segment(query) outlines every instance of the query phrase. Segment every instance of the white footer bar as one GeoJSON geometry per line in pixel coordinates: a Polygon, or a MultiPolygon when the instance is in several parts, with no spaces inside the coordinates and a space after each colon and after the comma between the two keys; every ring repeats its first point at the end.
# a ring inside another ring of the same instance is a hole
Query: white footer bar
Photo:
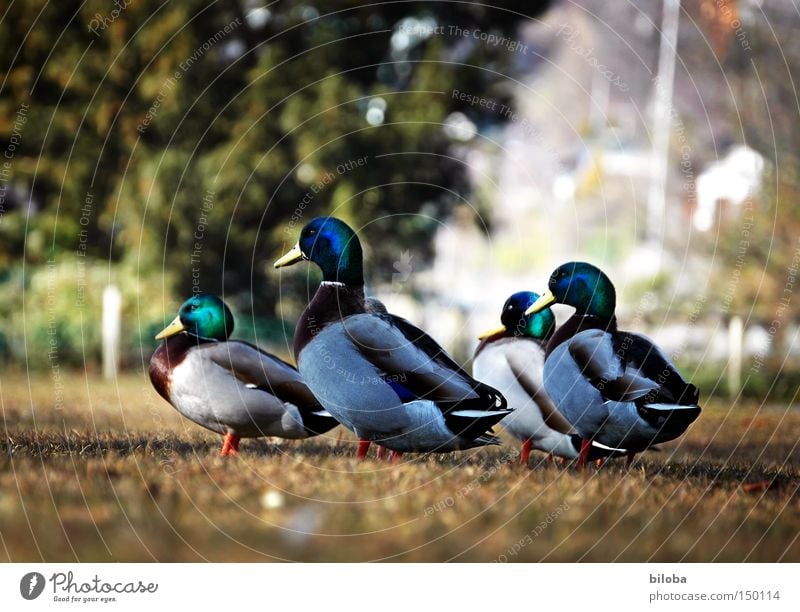
{"type": "Polygon", "coordinates": [[[304,564],[49,564],[19,563],[0,565],[0,594],[3,610],[96,610],[131,611],[175,609],[196,612],[258,609],[271,610],[311,610],[368,609],[377,612],[407,612],[417,610],[480,611],[561,609],[574,610],[584,606],[593,611],[749,610],[762,611],[800,610],[798,564],[528,564],[452,564],[448,565],[392,564],[356,565],[304,564]]]}

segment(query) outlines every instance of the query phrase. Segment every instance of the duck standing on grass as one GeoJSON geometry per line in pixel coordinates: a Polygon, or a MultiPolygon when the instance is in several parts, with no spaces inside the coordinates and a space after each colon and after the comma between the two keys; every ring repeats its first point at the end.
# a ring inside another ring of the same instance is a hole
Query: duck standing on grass
{"type": "Polygon", "coordinates": [[[294,367],[246,342],[227,339],[233,331],[234,319],[227,305],[217,295],[199,294],[187,300],[181,307],[176,318],[156,336],[156,340],[163,340],[151,358],[149,372],[151,381],[156,391],[185,417],[210,430],[225,435],[220,456],[237,455],[240,437],[273,436],[292,439],[303,439],[327,432],[339,424],[318,402],[294,367]]]}
{"type": "Polygon", "coordinates": [[[589,263],[571,262],[562,265],[553,272],[548,283],[549,290],[525,311],[526,315],[537,313],[556,302],[576,308],[575,314],[559,328],[548,342],[544,370],[544,384],[550,398],[583,439],[579,464],[584,465],[594,441],[610,447],[628,449],[628,465],[635,454],[655,444],[672,440],[682,435],[701,412],[697,388],[684,380],[666,355],[645,336],[618,330],[615,313],[616,297],[614,286],[603,272],[589,263]]]}
{"type": "Polygon", "coordinates": [[[331,216],[311,220],[302,230],[298,244],[274,264],[277,269],[306,259],[316,263],[323,272],[323,281],[298,321],[294,341],[294,349],[299,369],[307,385],[333,416],[361,439],[359,457],[366,451],[366,442],[376,442],[396,452],[446,452],[499,443],[490,432],[490,428],[510,412],[500,392],[468,376],[429,335],[402,318],[368,308],[365,304],[362,251],[358,236],[343,222],[331,216]]]}
{"type": "MultiPolygon", "coordinates": [[[[581,438],[555,406],[545,391],[544,380],[545,347],[555,328],[555,319],[550,307],[526,316],[525,312],[540,296],[536,293],[524,291],[511,295],[502,307],[500,327],[482,334],[473,359],[473,374],[475,378],[500,390],[514,411],[501,421],[501,426],[511,435],[522,442],[520,464],[527,465],[531,449],[536,449],[552,455],[569,459],[579,458],[581,438]]],[[[588,459],[599,459],[620,452],[602,448],[595,443],[589,451],[588,459]]]]}

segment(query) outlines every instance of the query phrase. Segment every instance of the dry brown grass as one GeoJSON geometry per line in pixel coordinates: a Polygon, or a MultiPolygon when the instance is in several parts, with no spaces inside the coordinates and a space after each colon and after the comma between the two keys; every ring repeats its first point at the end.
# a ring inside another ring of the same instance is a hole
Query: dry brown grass
{"type": "Polygon", "coordinates": [[[410,561],[577,561],[800,561],[800,414],[795,407],[711,404],[683,439],[643,458],[627,473],[617,461],[583,473],[542,463],[525,468],[515,466],[516,445],[440,456],[410,457],[400,464],[354,461],[351,435],[338,429],[326,437],[301,443],[267,440],[243,440],[239,458],[218,459],[219,438],[186,421],[153,392],[144,376],[128,376],[113,384],[72,374],[59,411],[49,378],[5,373],[0,379],[4,435],[0,439],[0,559],[14,561],[256,561],[267,560],[344,561],[383,560],[410,561]]]}

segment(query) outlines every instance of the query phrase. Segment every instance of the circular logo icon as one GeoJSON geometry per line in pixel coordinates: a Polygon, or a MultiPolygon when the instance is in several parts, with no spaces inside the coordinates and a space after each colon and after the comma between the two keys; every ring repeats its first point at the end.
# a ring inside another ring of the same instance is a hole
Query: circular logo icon
{"type": "Polygon", "coordinates": [[[27,600],[34,600],[42,594],[45,586],[45,578],[41,573],[35,572],[30,572],[23,576],[20,582],[20,592],[22,597],[27,600]]]}

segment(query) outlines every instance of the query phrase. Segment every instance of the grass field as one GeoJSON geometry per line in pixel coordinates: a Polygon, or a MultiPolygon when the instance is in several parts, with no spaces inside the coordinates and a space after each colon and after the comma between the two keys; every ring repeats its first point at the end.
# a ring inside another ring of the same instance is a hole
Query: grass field
{"type": "Polygon", "coordinates": [[[153,392],[145,376],[128,376],[110,384],[74,372],[63,395],[56,394],[49,377],[4,373],[0,378],[0,406],[3,416],[0,461],[0,561],[378,561],[800,561],[800,411],[795,407],[710,403],[684,438],[638,460],[628,473],[618,461],[584,471],[532,462],[529,468],[516,466],[517,445],[438,456],[407,456],[402,463],[356,462],[352,437],[339,427],[325,437],[300,443],[277,440],[243,440],[238,458],[217,458],[220,438],[184,420],[153,392]]]}

